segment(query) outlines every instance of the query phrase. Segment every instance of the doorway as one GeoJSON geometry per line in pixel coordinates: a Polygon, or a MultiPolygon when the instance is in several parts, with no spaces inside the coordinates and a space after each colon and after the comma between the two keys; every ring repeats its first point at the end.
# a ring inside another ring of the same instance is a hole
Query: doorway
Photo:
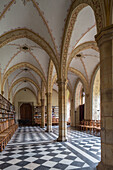
{"type": "Polygon", "coordinates": [[[19,124],[21,125],[25,125],[28,126],[32,125],[32,107],[30,103],[23,103],[20,107],[20,120],[19,124]]]}

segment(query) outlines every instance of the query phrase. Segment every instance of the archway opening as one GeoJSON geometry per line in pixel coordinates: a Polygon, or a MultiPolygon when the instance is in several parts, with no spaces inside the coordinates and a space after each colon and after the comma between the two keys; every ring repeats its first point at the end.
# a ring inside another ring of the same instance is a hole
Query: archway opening
{"type": "Polygon", "coordinates": [[[75,92],[75,125],[77,128],[80,124],[80,121],[84,120],[85,106],[84,108],[85,102],[85,94],[84,90],[83,85],[80,80],[77,84],[75,92]]]}

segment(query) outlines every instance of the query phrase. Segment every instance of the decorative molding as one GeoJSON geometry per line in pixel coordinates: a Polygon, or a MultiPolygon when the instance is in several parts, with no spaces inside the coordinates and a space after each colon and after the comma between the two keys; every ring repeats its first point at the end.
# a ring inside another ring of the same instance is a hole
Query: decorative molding
{"type": "Polygon", "coordinates": [[[16,0],[11,0],[10,2],[6,7],[0,16],[0,21],[2,19],[5,14],[14,2],[16,0]]]}

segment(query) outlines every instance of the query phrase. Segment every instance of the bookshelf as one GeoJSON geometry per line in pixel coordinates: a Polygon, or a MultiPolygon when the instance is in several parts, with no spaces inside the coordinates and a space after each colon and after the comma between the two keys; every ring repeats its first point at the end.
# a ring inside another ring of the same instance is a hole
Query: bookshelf
{"type": "Polygon", "coordinates": [[[6,99],[1,95],[0,96],[0,122],[3,123],[1,122],[6,122],[7,120],[8,126],[9,126],[13,125],[15,122],[15,113],[14,106],[6,99]]]}

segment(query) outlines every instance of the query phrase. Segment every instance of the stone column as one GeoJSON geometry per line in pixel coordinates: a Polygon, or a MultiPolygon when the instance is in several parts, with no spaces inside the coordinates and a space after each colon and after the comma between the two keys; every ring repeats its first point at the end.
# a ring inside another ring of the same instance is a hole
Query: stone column
{"type": "Polygon", "coordinates": [[[44,128],[45,126],[45,99],[41,99],[41,127],[44,128]]]}
{"type": "Polygon", "coordinates": [[[57,81],[58,85],[58,90],[59,106],[59,136],[57,140],[62,142],[63,141],[67,141],[67,119],[66,104],[66,93],[67,83],[64,79],[64,81],[60,80],[57,81]]]}
{"type": "Polygon", "coordinates": [[[52,132],[52,100],[51,102],[52,98],[52,93],[48,92],[47,94],[46,92],[47,100],[47,132],[52,132]]]}
{"type": "Polygon", "coordinates": [[[97,167],[98,170],[113,170],[113,24],[112,26],[104,28],[97,36],[96,34],[96,40],[98,44],[100,51],[100,76],[101,94],[101,161],[97,167]]]}
{"type": "Polygon", "coordinates": [[[40,91],[38,91],[37,99],[37,103],[39,107],[41,104],[40,95],[40,91]]]}
{"type": "Polygon", "coordinates": [[[45,98],[44,87],[44,83],[42,81],[41,94],[41,127],[44,128],[45,126],[45,98]]]}
{"type": "Polygon", "coordinates": [[[85,106],[84,119],[86,120],[90,120],[90,94],[85,94],[85,106]]]}
{"type": "Polygon", "coordinates": [[[75,125],[75,103],[74,96],[71,100],[71,126],[74,127],[75,125]]]}

